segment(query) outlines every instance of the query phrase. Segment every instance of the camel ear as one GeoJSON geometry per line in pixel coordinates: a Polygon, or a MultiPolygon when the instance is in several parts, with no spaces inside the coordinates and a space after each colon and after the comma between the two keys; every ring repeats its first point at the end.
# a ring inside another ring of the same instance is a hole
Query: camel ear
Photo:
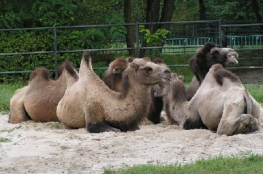
{"type": "Polygon", "coordinates": [[[184,80],[184,76],[183,75],[179,75],[178,78],[179,80],[183,81],[184,80]]]}
{"type": "Polygon", "coordinates": [[[134,62],[132,62],[128,65],[130,65],[130,67],[135,69],[136,71],[139,67],[139,65],[134,62]]]}

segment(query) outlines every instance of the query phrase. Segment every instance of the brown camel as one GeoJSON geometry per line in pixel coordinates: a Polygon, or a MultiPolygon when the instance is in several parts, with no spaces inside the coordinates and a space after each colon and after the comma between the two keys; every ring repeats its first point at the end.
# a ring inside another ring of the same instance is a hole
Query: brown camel
{"type": "Polygon", "coordinates": [[[155,64],[149,60],[136,58],[128,66],[123,73],[122,84],[122,89],[119,93],[109,89],[101,79],[92,71],[91,58],[89,53],[84,52],[79,71],[79,80],[66,90],[65,94],[57,106],[57,114],[60,121],[70,128],[77,128],[86,127],[87,130],[92,133],[96,133],[108,131],[129,131],[138,129],[138,123],[146,116],[150,106],[148,102],[150,99],[150,90],[152,85],[160,83],[164,81],[169,81],[171,76],[169,69],[163,67],[155,64]]]}
{"type": "Polygon", "coordinates": [[[126,58],[128,59],[120,58],[116,58],[116,59],[112,61],[109,65],[109,66],[104,75],[103,80],[108,87],[113,90],[117,92],[119,92],[121,91],[122,77],[123,71],[127,68],[128,64],[128,63],[132,62],[133,58],[126,58]]]}
{"type": "Polygon", "coordinates": [[[183,125],[184,129],[207,128],[212,131],[217,131],[218,134],[232,135],[242,133],[250,133],[259,130],[260,118],[260,106],[242,85],[238,77],[219,64],[215,64],[211,68],[193,98],[189,101],[187,101],[186,94],[183,82],[179,78],[175,77],[172,78],[171,83],[159,91],[156,95],[164,95],[164,101],[168,118],[172,118],[176,122],[183,125]]]}
{"type": "Polygon", "coordinates": [[[66,62],[60,66],[60,75],[59,79],[55,81],[50,79],[50,73],[48,69],[44,68],[37,68],[31,73],[30,78],[28,85],[16,91],[10,101],[10,116],[8,122],[11,123],[19,123],[24,121],[31,120],[42,122],[59,121],[56,114],[56,108],[58,103],[64,94],[67,86],[77,80],[78,77],[73,64],[69,62],[66,62]]]}
{"type": "Polygon", "coordinates": [[[189,65],[195,76],[193,78],[187,90],[187,97],[189,101],[194,95],[205,77],[209,70],[211,66],[218,63],[222,65],[224,67],[226,67],[228,63],[233,63],[237,64],[238,63],[237,59],[238,55],[236,51],[230,48],[220,48],[216,47],[216,45],[212,43],[206,43],[206,44],[201,47],[201,48],[197,50],[196,54],[189,60],[189,65]]]}
{"type": "MultiPolygon", "coordinates": [[[[156,89],[158,90],[162,86],[168,83],[162,83],[160,84],[154,85],[151,89],[150,94],[151,92],[151,103],[148,115],[147,117],[152,123],[157,124],[161,122],[162,121],[161,117],[161,113],[163,109],[164,104],[163,101],[163,97],[161,96],[154,96],[155,90],[156,89]]],[[[169,69],[169,68],[164,62],[161,58],[155,58],[151,61],[159,65],[169,69]]]]}

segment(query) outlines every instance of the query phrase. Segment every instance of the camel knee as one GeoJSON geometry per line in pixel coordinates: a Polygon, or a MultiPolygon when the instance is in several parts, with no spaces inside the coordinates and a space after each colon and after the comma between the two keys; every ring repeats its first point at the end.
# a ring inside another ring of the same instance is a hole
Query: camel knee
{"type": "Polygon", "coordinates": [[[112,127],[105,123],[106,122],[101,122],[99,123],[94,123],[96,124],[89,123],[86,127],[88,132],[93,133],[97,133],[106,132],[113,131],[118,132],[121,130],[112,127]]]}

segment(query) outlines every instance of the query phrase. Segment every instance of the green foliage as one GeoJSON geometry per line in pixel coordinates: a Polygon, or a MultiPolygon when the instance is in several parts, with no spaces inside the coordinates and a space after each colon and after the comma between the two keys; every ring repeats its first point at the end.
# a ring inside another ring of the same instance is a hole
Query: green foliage
{"type": "MultiPolygon", "coordinates": [[[[162,46],[165,41],[165,40],[167,36],[170,32],[171,31],[162,28],[158,29],[155,33],[152,34],[149,29],[148,29],[143,26],[139,26],[139,32],[143,34],[143,38],[144,38],[146,42],[148,47],[161,46],[162,46]]],[[[147,50],[150,52],[146,53],[150,56],[159,56],[160,54],[160,50],[158,49],[153,49],[151,50],[147,50]]]]}
{"type": "Polygon", "coordinates": [[[117,170],[105,169],[103,174],[138,174],[136,173],[145,174],[170,174],[174,173],[179,174],[193,174],[191,173],[200,174],[211,174],[209,173],[220,174],[230,173],[247,174],[247,173],[254,174],[263,173],[263,167],[262,169],[263,161],[263,155],[256,155],[252,154],[248,156],[236,157],[235,156],[227,157],[220,156],[209,159],[205,159],[199,160],[193,163],[182,165],[177,164],[165,165],[160,164],[154,165],[153,164],[139,165],[131,167],[126,167],[122,169],[117,170]]]}
{"type": "Polygon", "coordinates": [[[4,137],[0,137],[0,143],[3,142],[9,142],[11,140],[9,139],[4,137]]]}

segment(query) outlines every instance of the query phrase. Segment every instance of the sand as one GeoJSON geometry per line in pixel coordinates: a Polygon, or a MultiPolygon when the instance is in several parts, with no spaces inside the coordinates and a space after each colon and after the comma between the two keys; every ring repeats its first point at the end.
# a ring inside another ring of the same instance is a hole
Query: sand
{"type": "MultiPolygon", "coordinates": [[[[156,125],[151,124],[141,126],[139,130],[125,133],[119,132],[108,132],[96,134],[89,133],[84,129],[67,129],[60,123],[53,122],[47,123],[37,123],[32,121],[24,122],[20,124],[7,124],[8,116],[4,114],[0,114],[0,138],[6,138],[10,141],[0,142],[0,173],[12,173],[16,174],[31,173],[61,173],[65,174],[72,173],[98,174],[103,173],[104,168],[118,168],[140,164],[153,163],[165,164],[178,163],[183,164],[195,161],[199,159],[204,159],[221,155],[227,156],[234,155],[263,154],[263,135],[262,131],[244,135],[222,136],[208,130],[197,129],[193,130],[183,130],[175,125],[170,125],[166,122],[156,125]]],[[[260,127],[263,131],[263,122],[260,127]]]]}

